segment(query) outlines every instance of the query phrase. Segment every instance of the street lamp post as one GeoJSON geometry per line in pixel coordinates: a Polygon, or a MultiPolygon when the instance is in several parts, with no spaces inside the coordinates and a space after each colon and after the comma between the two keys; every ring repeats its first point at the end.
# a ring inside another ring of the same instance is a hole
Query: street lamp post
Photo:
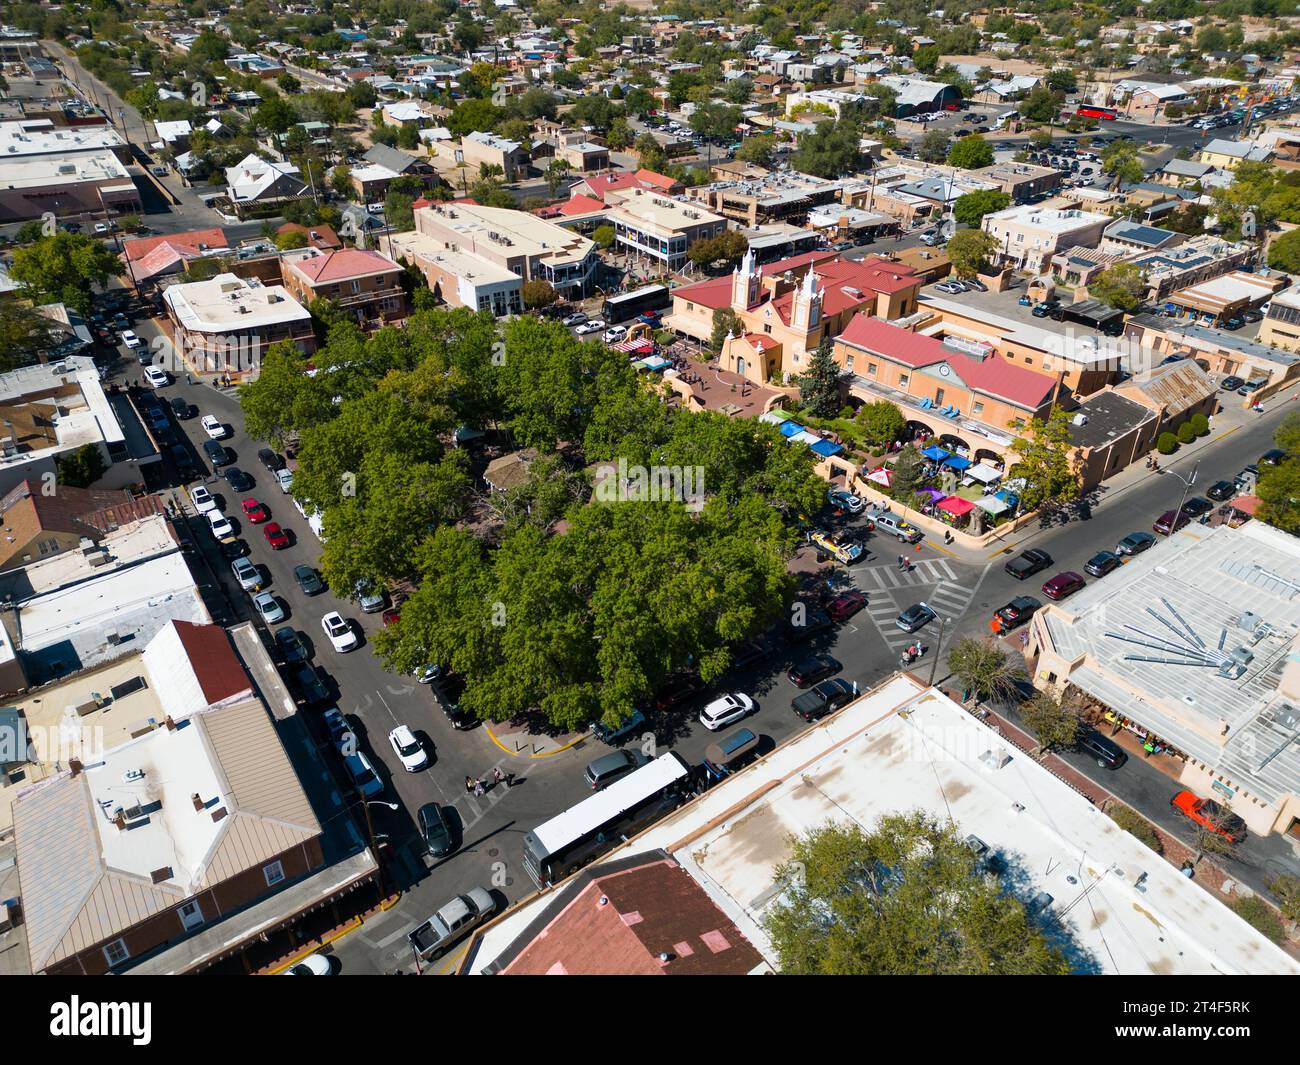
{"type": "Polygon", "coordinates": [[[1183,491],[1178,506],[1170,523],[1166,536],[1172,536],[1180,526],[1179,519],[1189,490],[1195,483],[1199,468],[1199,460],[1189,476],[1185,478],[1173,470],[1160,469],[1159,474],[1169,474],[1179,479],[1183,484],[1183,491]]]}
{"type": "Polygon", "coordinates": [[[933,688],[937,671],[937,666],[941,652],[944,631],[947,619],[940,616],[939,620],[940,624],[935,649],[935,655],[932,661],[928,684],[933,688]]]}

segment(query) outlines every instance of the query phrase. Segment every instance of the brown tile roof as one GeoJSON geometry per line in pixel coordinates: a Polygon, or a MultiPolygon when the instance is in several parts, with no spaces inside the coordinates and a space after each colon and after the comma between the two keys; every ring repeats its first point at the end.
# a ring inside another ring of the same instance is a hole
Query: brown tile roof
{"type": "Polygon", "coordinates": [[[250,689],[249,682],[242,665],[233,650],[225,630],[217,625],[201,625],[181,620],[172,621],[208,705],[216,704],[250,689]]]}
{"type": "Polygon", "coordinates": [[[576,892],[563,893],[549,909],[537,934],[500,970],[505,975],[745,975],[764,963],[760,953],[677,862],[662,851],[645,856],[633,867],[608,871],[594,870],[588,881],[578,880],[576,892]]]}
{"type": "Polygon", "coordinates": [[[0,566],[6,564],[41,532],[58,532],[98,540],[106,531],[148,514],[164,512],[159,497],[146,496],[136,501],[124,490],[101,490],[59,486],[51,495],[35,490],[25,479],[0,499],[0,566]]]}

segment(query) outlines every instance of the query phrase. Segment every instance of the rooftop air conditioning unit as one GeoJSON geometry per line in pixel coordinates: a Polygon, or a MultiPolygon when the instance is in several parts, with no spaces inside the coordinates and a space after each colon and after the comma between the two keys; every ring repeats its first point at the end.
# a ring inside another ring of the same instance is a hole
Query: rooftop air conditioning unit
{"type": "Polygon", "coordinates": [[[1078,426],[1083,426],[1088,424],[1089,419],[1088,415],[1081,413],[1076,413],[1071,419],[1071,424],[1078,426]]]}

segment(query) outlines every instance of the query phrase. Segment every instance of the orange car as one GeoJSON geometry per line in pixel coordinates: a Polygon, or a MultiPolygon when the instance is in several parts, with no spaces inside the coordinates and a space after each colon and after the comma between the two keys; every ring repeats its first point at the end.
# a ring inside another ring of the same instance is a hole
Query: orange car
{"type": "Polygon", "coordinates": [[[1170,803],[1192,821],[1206,829],[1239,844],[1247,835],[1245,821],[1213,800],[1199,798],[1190,791],[1185,790],[1175,794],[1170,803]]]}

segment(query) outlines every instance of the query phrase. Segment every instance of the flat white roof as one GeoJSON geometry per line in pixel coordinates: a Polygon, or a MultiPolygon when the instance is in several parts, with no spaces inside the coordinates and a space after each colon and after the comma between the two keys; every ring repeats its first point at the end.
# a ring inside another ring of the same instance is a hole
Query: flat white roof
{"type": "Polygon", "coordinates": [[[447,271],[473,285],[492,284],[514,281],[522,283],[522,279],[511,270],[466,251],[447,248],[444,242],[423,234],[411,232],[391,234],[387,239],[391,244],[392,255],[406,258],[416,264],[425,263],[447,271]]]}
{"type": "Polygon", "coordinates": [[[310,313],[281,285],[266,286],[227,272],[209,280],[172,286],[166,289],[163,295],[183,328],[199,332],[217,333],[310,319],[310,313]]]}
{"type": "Polygon", "coordinates": [[[0,155],[0,187],[15,189],[75,184],[91,181],[123,181],[131,188],[129,173],[114,153],[107,149],[70,155],[8,156],[0,155]]]}
{"type": "Polygon", "coordinates": [[[638,188],[629,188],[609,191],[605,194],[606,203],[611,206],[610,217],[620,217],[641,230],[647,227],[670,233],[674,233],[712,224],[725,224],[725,219],[705,209],[696,201],[684,201],[671,199],[661,194],[638,188]]]}
{"type": "Polygon", "coordinates": [[[1069,232],[1096,224],[1110,222],[1109,216],[1075,209],[1056,209],[1030,205],[1020,205],[984,216],[986,221],[997,221],[1012,225],[1017,224],[1054,233],[1069,232]]]}
{"type": "MultiPolygon", "coordinates": [[[[870,829],[885,814],[920,809],[954,824],[960,836],[975,835],[1017,872],[1016,893],[1027,900],[1044,891],[1052,897],[1051,914],[1072,936],[1071,962],[1079,972],[1139,974],[1300,973],[1300,965],[1211,895],[1118,826],[1089,801],[941,693],[905,675],[897,675],[748,768],[741,771],[612,853],[607,861],[663,848],[685,869],[774,965],[776,959],[762,922],[781,891],[774,883],[775,869],[790,856],[789,838],[830,822],[852,821],[870,829]]],[[[477,973],[501,954],[551,900],[549,892],[530,899],[486,932],[470,964],[477,973]]]]}
{"type": "Polygon", "coordinates": [[[71,127],[53,127],[48,121],[14,120],[0,123],[0,160],[11,161],[25,156],[52,155],[120,148],[125,144],[111,124],[71,127]]]}

